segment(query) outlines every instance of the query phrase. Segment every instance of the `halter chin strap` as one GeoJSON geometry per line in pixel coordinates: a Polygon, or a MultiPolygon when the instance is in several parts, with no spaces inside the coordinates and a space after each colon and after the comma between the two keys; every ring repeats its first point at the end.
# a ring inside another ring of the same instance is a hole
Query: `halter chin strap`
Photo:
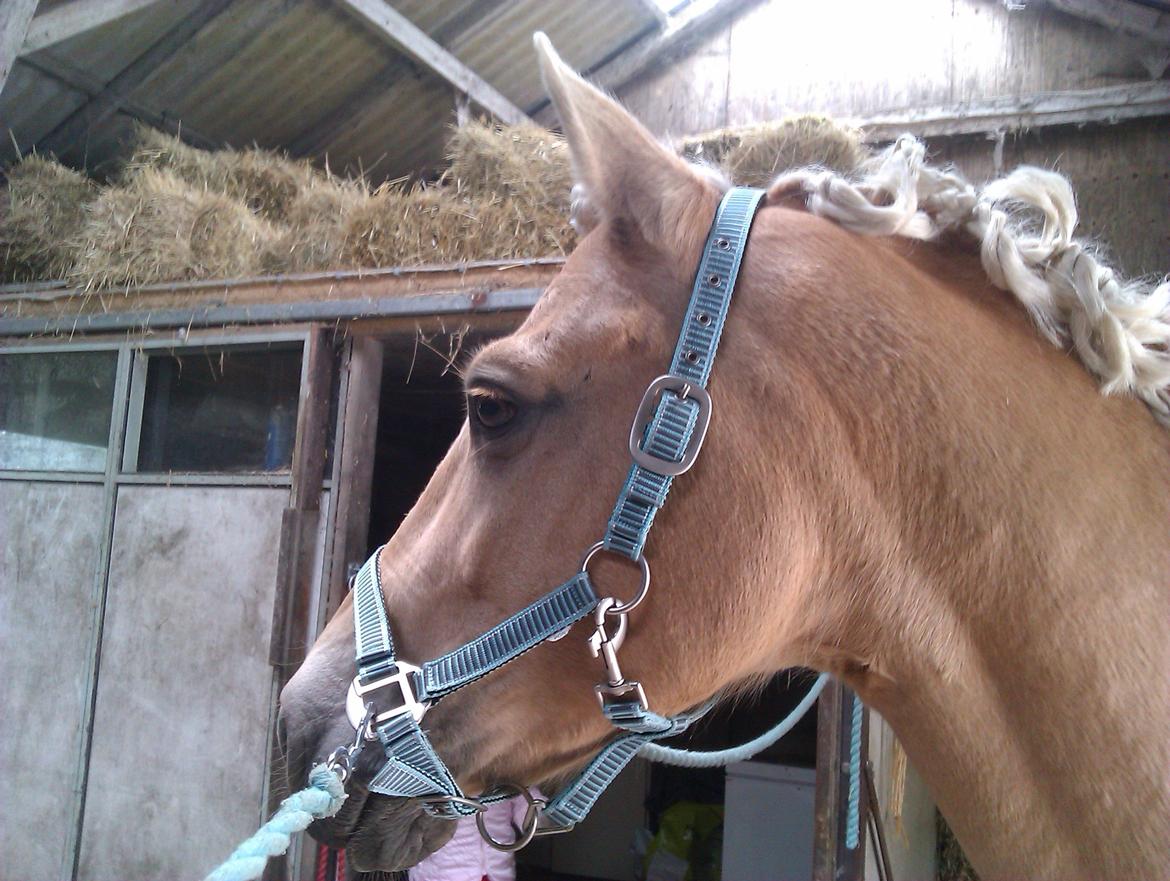
{"type": "Polygon", "coordinates": [[[633,464],[609,521],[603,541],[589,551],[575,576],[502,623],[449,653],[416,667],[397,659],[379,576],[377,551],[359,570],[353,589],[358,674],[347,695],[347,714],[355,729],[367,724],[366,738],[381,740],[388,761],[369,784],[370,791],[391,796],[420,798],[429,814],[449,818],[478,813],[483,805],[512,796],[510,790],[467,799],[431,745],[420,723],[432,703],[489,673],[546,640],[560,639],[571,625],[593,611],[596,628],[589,647],[604,659],[608,679],[597,688],[603,714],[623,733],[608,743],[556,797],[542,807],[540,831],[562,831],[583,819],[604,790],[644,745],[682,732],[711,706],[668,717],[650,711],[640,683],[623,677],[616,661],[630,610],[640,602],[649,584],[649,568],[642,553],[649,530],[674,478],[694,465],[711,417],[711,399],[705,392],[753,220],[765,191],[733,187],[722,199],[705,244],[670,371],[649,384],[629,434],[633,464]],[[642,590],[629,603],[597,596],[587,570],[589,559],[602,548],[640,563],[643,574],[642,590]],[[611,635],[606,629],[607,616],[618,619],[617,632],[611,635]]]}

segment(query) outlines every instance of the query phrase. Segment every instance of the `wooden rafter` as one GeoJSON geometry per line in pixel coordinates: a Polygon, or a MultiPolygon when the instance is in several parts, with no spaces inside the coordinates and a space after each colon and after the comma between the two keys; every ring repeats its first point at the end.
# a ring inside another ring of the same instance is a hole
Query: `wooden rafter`
{"type": "Polygon", "coordinates": [[[0,91],[2,91],[34,16],[37,0],[4,0],[0,5],[0,91]]]}
{"type": "MultiPolygon", "coordinates": [[[[203,149],[215,149],[223,145],[178,120],[160,113],[136,100],[122,97],[115,97],[117,112],[158,129],[181,137],[183,141],[203,149]]],[[[27,66],[43,76],[50,78],[91,98],[95,98],[103,93],[105,86],[90,75],[62,59],[41,57],[21,57],[18,62],[27,66]]]]}
{"type": "Polygon", "coordinates": [[[527,116],[509,100],[384,0],[340,0],[342,6],[356,16],[397,49],[468,97],[503,122],[514,124],[529,120],[527,116]]]}
{"type": "Polygon", "coordinates": [[[114,21],[153,4],[159,0],[71,0],[34,17],[19,53],[24,55],[44,49],[114,21]]]}
{"type": "Polygon", "coordinates": [[[675,17],[668,19],[669,25],[665,30],[644,38],[603,66],[589,74],[590,80],[603,88],[613,92],[645,73],[658,68],[687,53],[703,38],[713,31],[728,25],[748,9],[759,4],[762,0],[718,0],[710,5],[698,4],[685,8],[675,17]]]}
{"type": "MultiPolygon", "coordinates": [[[[409,59],[399,56],[383,66],[371,80],[346,97],[341,103],[322,118],[315,121],[286,148],[293,156],[311,156],[325,153],[331,145],[343,138],[347,132],[360,131],[376,117],[380,110],[379,99],[384,97],[399,78],[414,74],[418,70],[409,59]]],[[[435,29],[433,38],[436,43],[445,49],[473,26],[484,27],[505,10],[508,0],[477,0],[444,22],[435,29]]]]}
{"type": "Polygon", "coordinates": [[[230,6],[233,0],[205,0],[190,14],[163,35],[132,63],[106,84],[102,91],[73,113],[37,142],[37,152],[61,155],[73,145],[83,140],[88,132],[115,114],[124,101],[163,64],[179,52],[186,43],[207,24],[230,6]]]}
{"type": "Polygon", "coordinates": [[[1049,6],[1063,13],[1163,46],[1170,46],[1170,12],[1160,11],[1149,6],[1124,0],[1044,0],[1049,6]]]}

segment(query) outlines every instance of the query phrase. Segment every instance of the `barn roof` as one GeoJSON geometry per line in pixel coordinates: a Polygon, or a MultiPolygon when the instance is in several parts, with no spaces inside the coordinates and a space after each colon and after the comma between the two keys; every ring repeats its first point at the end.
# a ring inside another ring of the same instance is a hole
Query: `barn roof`
{"type": "Polygon", "coordinates": [[[30,151],[54,154],[68,164],[96,171],[123,151],[135,120],[173,130],[198,147],[258,145],[328,162],[336,170],[362,170],[379,179],[434,168],[441,161],[446,129],[456,120],[457,94],[470,95],[470,111],[485,110],[512,123],[545,104],[530,40],[533,31],[546,30],[570,65],[591,70],[670,32],[671,23],[656,0],[393,0],[41,0],[21,54],[0,96],[0,163],[30,151]]]}

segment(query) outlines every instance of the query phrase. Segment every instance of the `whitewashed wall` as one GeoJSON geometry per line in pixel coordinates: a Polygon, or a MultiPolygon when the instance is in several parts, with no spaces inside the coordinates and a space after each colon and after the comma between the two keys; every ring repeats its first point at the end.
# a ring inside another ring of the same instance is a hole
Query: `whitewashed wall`
{"type": "MultiPolygon", "coordinates": [[[[657,134],[674,137],[727,126],[741,126],[808,111],[859,119],[924,108],[950,108],[1004,97],[1024,99],[1042,93],[1112,87],[1164,77],[1168,50],[1032,3],[1023,11],[1008,11],[1000,0],[897,0],[893,2],[821,0],[811,3],[771,0],[755,7],[705,39],[681,59],[637,78],[619,91],[620,99],[657,134]]],[[[1111,242],[1122,268],[1133,275],[1170,271],[1170,116],[1121,124],[1050,128],[1008,138],[1002,157],[1006,168],[1025,162],[1059,168],[1071,177],[1079,193],[1086,230],[1111,242]]],[[[993,173],[995,143],[984,136],[932,139],[930,151],[942,160],[957,160],[971,178],[980,179],[993,173]]]]}

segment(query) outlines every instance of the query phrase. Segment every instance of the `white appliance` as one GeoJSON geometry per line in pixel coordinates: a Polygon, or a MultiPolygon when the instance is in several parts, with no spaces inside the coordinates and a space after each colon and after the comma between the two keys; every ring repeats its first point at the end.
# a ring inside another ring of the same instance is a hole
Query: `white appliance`
{"type": "Polygon", "coordinates": [[[809,881],[812,875],[815,781],[815,769],[748,761],[730,765],[727,769],[722,865],[722,881],[809,881]]]}

